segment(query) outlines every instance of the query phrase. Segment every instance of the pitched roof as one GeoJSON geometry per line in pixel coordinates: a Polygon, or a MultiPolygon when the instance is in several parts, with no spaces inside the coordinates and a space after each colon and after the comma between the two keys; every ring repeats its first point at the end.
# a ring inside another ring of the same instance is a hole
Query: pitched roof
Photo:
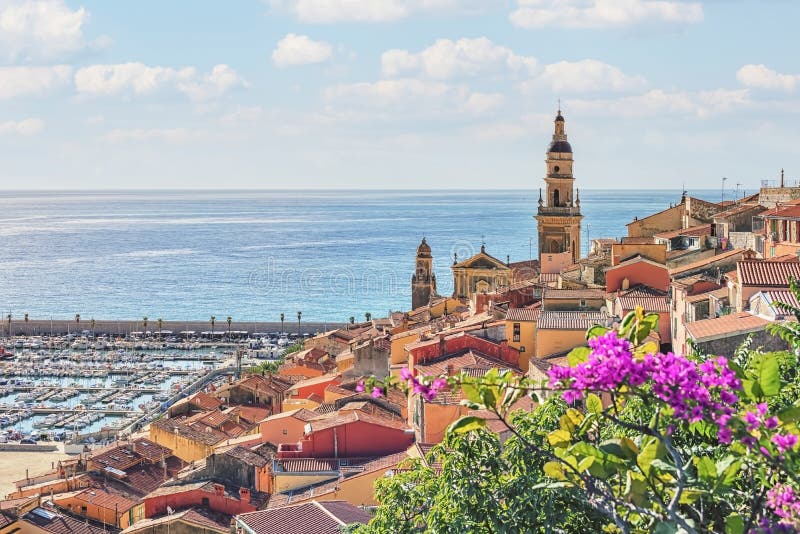
{"type": "Polygon", "coordinates": [[[321,472],[338,471],[339,467],[339,463],[338,459],[328,458],[285,458],[276,460],[275,466],[276,470],[295,473],[300,472],[321,472]]]}
{"type": "Polygon", "coordinates": [[[537,321],[542,310],[538,307],[536,308],[513,308],[509,310],[506,315],[506,321],[537,321]]]}
{"type": "Polygon", "coordinates": [[[602,299],[606,295],[602,289],[588,289],[547,289],[543,291],[543,300],[564,299],[602,299]]]}
{"type": "Polygon", "coordinates": [[[219,399],[201,391],[189,398],[189,404],[197,407],[202,410],[214,410],[219,408],[224,403],[219,399]]]}
{"type": "Polygon", "coordinates": [[[39,507],[26,514],[22,518],[23,522],[34,525],[44,531],[54,534],[114,534],[120,531],[118,528],[107,526],[98,526],[95,522],[84,519],[78,519],[69,515],[50,509],[39,507]]]}
{"type": "Polygon", "coordinates": [[[138,438],[133,443],[133,451],[149,461],[160,461],[161,459],[172,455],[172,450],[166,447],[160,445],[146,438],[138,438]]]}
{"type": "Polygon", "coordinates": [[[711,231],[711,224],[704,224],[681,229],[658,233],[652,237],[663,239],[672,239],[680,236],[699,237],[705,235],[710,235],[711,231]]]}
{"type": "Polygon", "coordinates": [[[542,311],[539,320],[538,325],[538,329],[566,330],[585,330],[597,324],[604,324],[608,317],[605,312],[591,311],[582,312],[574,311],[542,311]]]}
{"type": "Polygon", "coordinates": [[[777,313],[782,314],[787,313],[775,306],[775,303],[784,303],[797,308],[800,308],[800,302],[793,292],[787,289],[785,290],[769,290],[760,292],[765,298],[768,304],[774,308],[777,313]]]}
{"type": "Polygon", "coordinates": [[[321,431],[325,429],[337,427],[361,421],[369,424],[376,425],[399,430],[406,430],[408,427],[404,420],[396,419],[392,419],[376,415],[363,412],[358,410],[343,412],[335,412],[321,416],[308,422],[311,432],[321,431]]]}
{"type": "Polygon", "coordinates": [[[149,532],[158,531],[158,526],[180,522],[188,523],[190,525],[202,528],[206,531],[216,532],[221,534],[230,532],[230,520],[226,521],[224,514],[217,514],[205,509],[190,508],[175,513],[155,518],[148,518],[137,521],[135,524],[125,529],[121,534],[132,534],[138,532],[149,532]]]}
{"type": "Polygon", "coordinates": [[[658,296],[634,296],[625,295],[623,296],[618,296],[617,300],[623,310],[634,310],[638,307],[640,307],[647,312],[670,312],[670,307],[666,295],[658,296]]]}
{"type": "Polygon", "coordinates": [[[344,501],[327,501],[323,502],[311,501],[311,502],[260,511],[241,514],[236,517],[237,521],[245,525],[252,531],[258,534],[317,534],[340,533],[343,526],[355,523],[367,523],[371,518],[370,514],[351,504],[344,501]]]}
{"type": "Polygon", "coordinates": [[[690,337],[696,341],[709,341],[746,333],[762,330],[770,321],[747,312],[738,312],[717,318],[713,318],[692,322],[686,324],[686,329],[690,337]]]}
{"type": "Polygon", "coordinates": [[[235,458],[247,465],[258,467],[263,467],[268,464],[270,460],[266,457],[248,448],[241,446],[236,446],[224,452],[225,455],[235,458]]]}
{"type": "Polygon", "coordinates": [[[737,263],[742,286],[771,287],[789,287],[789,277],[800,279],[800,263],[796,262],[753,260],[743,260],[737,263]]]}
{"type": "Polygon", "coordinates": [[[522,370],[506,362],[484,354],[478,351],[472,350],[468,350],[463,352],[448,355],[423,363],[416,363],[414,367],[416,373],[425,376],[437,376],[448,375],[450,370],[457,372],[464,372],[473,376],[484,376],[488,370],[493,368],[508,369],[521,374],[522,370]]]}
{"type": "Polygon", "coordinates": [[[715,263],[730,259],[737,255],[743,255],[748,251],[741,249],[733,249],[710,257],[704,258],[700,260],[676,267],[669,270],[669,274],[673,277],[699,269],[706,267],[710,268],[715,263]]]}
{"type": "MultiPolygon", "coordinates": [[[[109,493],[98,488],[89,488],[74,495],[74,499],[86,502],[107,509],[116,509],[120,512],[126,511],[135,506],[137,502],[117,494],[109,493]]],[[[53,498],[58,501],[58,495],[53,498]]]]}
{"type": "Polygon", "coordinates": [[[261,422],[267,422],[275,420],[280,419],[291,417],[306,422],[316,417],[318,415],[310,410],[303,408],[293,410],[276,414],[273,415],[262,420],[261,422]]]}

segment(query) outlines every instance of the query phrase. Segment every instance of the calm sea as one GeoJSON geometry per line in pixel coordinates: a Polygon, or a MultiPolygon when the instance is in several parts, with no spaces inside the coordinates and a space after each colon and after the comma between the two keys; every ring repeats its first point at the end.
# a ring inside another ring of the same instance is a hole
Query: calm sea
{"type": "MultiPolygon", "coordinates": [[[[247,191],[225,192],[0,192],[0,311],[21,318],[25,312],[32,318],[70,318],[79,312],[83,318],[133,319],[145,316],[173,320],[231,316],[237,321],[277,321],[281,312],[294,320],[299,309],[306,320],[346,321],[351,315],[361,319],[366,311],[381,317],[390,310],[407,309],[410,303],[409,279],[413,270],[416,246],[424,235],[433,249],[440,294],[452,292],[450,269],[455,252],[461,260],[473,254],[485,240],[487,252],[501,259],[524,260],[537,250],[535,219],[537,191],[247,191]]],[[[583,190],[581,196],[584,218],[584,253],[590,238],[623,236],[626,222],[665,208],[680,200],[680,190],[642,191],[583,190]]],[[[718,201],[719,192],[693,191],[693,195],[718,201]]]]}

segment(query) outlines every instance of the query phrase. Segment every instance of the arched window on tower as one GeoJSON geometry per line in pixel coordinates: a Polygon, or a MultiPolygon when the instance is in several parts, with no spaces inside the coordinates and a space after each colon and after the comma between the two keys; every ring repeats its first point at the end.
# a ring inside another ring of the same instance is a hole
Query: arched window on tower
{"type": "Polygon", "coordinates": [[[553,193],[553,205],[554,207],[558,207],[559,205],[559,190],[555,189],[553,193]]]}

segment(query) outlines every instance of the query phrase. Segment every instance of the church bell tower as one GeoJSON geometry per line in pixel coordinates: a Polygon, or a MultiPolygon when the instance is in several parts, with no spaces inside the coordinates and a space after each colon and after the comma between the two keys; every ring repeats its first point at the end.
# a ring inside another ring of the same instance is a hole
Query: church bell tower
{"type": "Polygon", "coordinates": [[[541,264],[543,255],[569,253],[573,264],[580,256],[581,219],[579,191],[574,189],[573,162],[573,153],[565,132],[565,121],[560,108],[554,121],[554,133],[547,152],[546,164],[545,189],[544,198],[540,187],[537,216],[539,259],[541,264]]]}
{"type": "Polygon", "coordinates": [[[417,250],[415,272],[412,276],[411,284],[412,288],[412,310],[429,304],[432,297],[436,296],[436,278],[433,272],[431,249],[424,236],[417,250]]]}

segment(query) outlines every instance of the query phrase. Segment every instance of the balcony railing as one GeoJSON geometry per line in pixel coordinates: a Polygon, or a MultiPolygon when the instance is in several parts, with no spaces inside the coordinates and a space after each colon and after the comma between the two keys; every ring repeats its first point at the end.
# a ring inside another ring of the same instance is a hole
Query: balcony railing
{"type": "Polygon", "coordinates": [[[542,215],[581,215],[579,207],[558,207],[542,206],[538,208],[538,213],[542,215]]]}

